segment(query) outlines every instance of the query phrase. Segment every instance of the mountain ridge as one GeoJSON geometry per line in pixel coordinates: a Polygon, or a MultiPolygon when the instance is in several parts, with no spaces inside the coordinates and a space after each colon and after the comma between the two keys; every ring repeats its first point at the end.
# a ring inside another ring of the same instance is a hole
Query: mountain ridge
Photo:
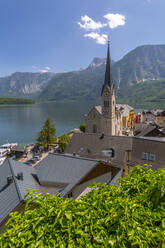
{"type": "MultiPolygon", "coordinates": [[[[95,57],[86,68],[75,71],[54,74],[54,73],[20,73],[13,74],[5,78],[0,78],[0,96],[7,97],[10,95],[21,97],[23,96],[36,98],[40,100],[71,100],[86,99],[91,100],[100,98],[100,93],[104,78],[106,59],[95,57]]],[[[138,102],[138,96],[140,100],[142,98],[133,93],[137,90],[140,94],[142,86],[144,92],[150,83],[151,89],[150,92],[150,99],[154,97],[158,99],[160,87],[163,91],[165,75],[165,44],[159,45],[143,45],[136,48],[129,52],[118,61],[112,61],[112,65],[113,79],[116,86],[116,92],[118,101],[125,100],[129,103],[129,98],[131,103],[133,94],[135,98],[135,103],[138,102]],[[127,95],[130,91],[132,95],[127,95]]],[[[146,97],[144,94],[144,104],[146,97]]],[[[160,96],[165,99],[164,95],[160,96]]],[[[147,98],[148,100],[148,95],[146,91],[147,98]]]]}

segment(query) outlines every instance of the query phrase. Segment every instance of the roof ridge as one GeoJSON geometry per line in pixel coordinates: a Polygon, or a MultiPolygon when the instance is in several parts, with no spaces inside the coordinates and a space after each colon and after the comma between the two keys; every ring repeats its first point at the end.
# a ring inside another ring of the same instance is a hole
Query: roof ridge
{"type": "Polygon", "coordinates": [[[83,160],[94,161],[99,162],[100,160],[89,158],[77,156],[64,154],[58,154],[51,152],[53,153],[49,153],[49,155],[61,156],[62,157],[74,158],[83,160]]]}
{"type": "Polygon", "coordinates": [[[21,194],[20,189],[19,191],[19,187],[16,180],[13,168],[12,167],[12,161],[13,161],[10,157],[8,160],[7,158],[11,172],[11,174],[12,174],[16,189],[20,202],[23,200],[21,194]]]}

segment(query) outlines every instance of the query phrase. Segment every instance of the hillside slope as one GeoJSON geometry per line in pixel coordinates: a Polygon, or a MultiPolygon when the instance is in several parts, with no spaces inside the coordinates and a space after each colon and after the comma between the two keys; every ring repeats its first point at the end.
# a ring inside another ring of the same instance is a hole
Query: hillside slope
{"type": "MultiPolygon", "coordinates": [[[[95,58],[86,69],[64,73],[15,73],[8,77],[0,78],[0,97],[32,97],[37,98],[40,100],[75,100],[84,99],[88,100],[99,99],[102,85],[104,81],[105,66],[106,58],[95,58]]],[[[112,62],[113,79],[116,86],[117,101],[122,102],[126,102],[135,106],[153,106],[157,107],[158,105],[164,106],[165,92],[164,88],[165,84],[165,45],[145,45],[136,48],[127,54],[120,60],[116,62],[112,62]]]]}

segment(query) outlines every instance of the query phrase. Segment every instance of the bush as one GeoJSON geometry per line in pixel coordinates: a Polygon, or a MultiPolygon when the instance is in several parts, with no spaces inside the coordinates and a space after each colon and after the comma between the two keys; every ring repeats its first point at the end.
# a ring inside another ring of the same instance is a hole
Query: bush
{"type": "Polygon", "coordinates": [[[23,216],[18,213],[13,213],[8,223],[8,227],[7,232],[1,235],[0,240],[0,247],[6,248],[7,247],[36,247],[44,248],[53,247],[68,248],[87,247],[94,248],[92,247],[135,248],[152,248],[165,247],[165,170],[161,169],[154,171],[147,166],[138,166],[133,168],[133,172],[127,176],[120,180],[118,187],[114,186],[98,185],[92,188],[91,192],[77,200],[67,199],[63,199],[57,196],[51,196],[48,194],[43,195],[39,194],[34,195],[30,192],[25,211],[23,216]],[[35,208],[30,205],[35,201],[35,208]]]}
{"type": "Polygon", "coordinates": [[[71,138],[68,134],[62,134],[64,135],[60,136],[58,142],[59,146],[62,151],[63,153],[68,144],[71,138]]]}
{"type": "Polygon", "coordinates": [[[79,129],[83,132],[85,132],[86,124],[84,123],[82,123],[79,128],[81,128],[79,129]]]}

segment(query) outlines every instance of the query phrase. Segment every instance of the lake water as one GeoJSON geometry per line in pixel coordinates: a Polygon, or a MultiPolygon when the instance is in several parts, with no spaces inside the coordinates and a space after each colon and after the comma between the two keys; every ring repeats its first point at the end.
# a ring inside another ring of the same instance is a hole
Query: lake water
{"type": "Polygon", "coordinates": [[[79,101],[81,102],[58,103],[56,102],[38,103],[30,105],[0,105],[0,145],[7,142],[11,143],[16,142],[21,145],[32,143],[35,141],[36,134],[40,131],[43,125],[46,118],[50,117],[56,128],[56,132],[58,136],[71,130],[78,127],[84,120],[84,114],[86,114],[95,103],[93,102],[85,102],[79,101]]]}

